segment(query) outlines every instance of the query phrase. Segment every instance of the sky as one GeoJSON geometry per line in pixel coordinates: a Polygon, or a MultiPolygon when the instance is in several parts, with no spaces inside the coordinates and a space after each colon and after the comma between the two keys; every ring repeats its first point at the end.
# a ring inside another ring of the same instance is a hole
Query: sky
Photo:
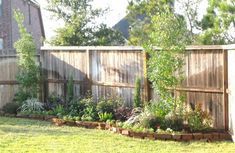
{"type": "MultiPolygon", "coordinates": [[[[96,8],[109,8],[110,11],[100,20],[103,21],[110,27],[111,27],[114,25],[126,15],[126,8],[128,4],[128,0],[94,0],[93,6],[96,8]]],[[[42,10],[42,14],[46,38],[49,39],[55,34],[54,31],[54,30],[63,25],[63,22],[52,19],[51,16],[52,14],[45,9],[47,5],[47,0],[37,0],[37,1],[40,5],[42,10]]]]}

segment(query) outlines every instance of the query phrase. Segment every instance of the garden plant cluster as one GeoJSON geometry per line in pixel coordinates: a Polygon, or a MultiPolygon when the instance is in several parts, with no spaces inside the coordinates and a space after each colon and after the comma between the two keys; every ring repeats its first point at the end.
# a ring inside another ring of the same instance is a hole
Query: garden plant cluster
{"type": "Polygon", "coordinates": [[[18,117],[50,120],[57,125],[70,125],[91,128],[108,129],[121,134],[140,138],[159,139],[163,139],[165,140],[170,139],[181,140],[184,134],[183,140],[202,139],[213,140],[226,139],[230,139],[226,133],[219,133],[211,128],[213,123],[212,117],[206,112],[202,110],[200,105],[193,106],[189,111],[185,111],[186,109],[183,105],[179,105],[173,110],[169,112],[162,112],[161,105],[157,102],[142,103],[139,87],[140,80],[136,79],[136,87],[134,97],[134,104],[133,108],[125,106],[125,102],[118,96],[109,96],[103,97],[96,101],[89,92],[85,97],[77,97],[73,95],[73,81],[71,76],[67,88],[68,93],[65,98],[53,94],[43,103],[34,98],[25,100],[21,104],[18,102],[7,103],[3,108],[5,115],[14,114],[18,117]]]}

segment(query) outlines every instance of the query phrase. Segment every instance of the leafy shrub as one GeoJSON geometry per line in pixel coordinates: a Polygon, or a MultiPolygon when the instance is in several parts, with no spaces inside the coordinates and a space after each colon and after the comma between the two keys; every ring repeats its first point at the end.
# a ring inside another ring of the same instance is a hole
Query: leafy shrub
{"type": "Polygon", "coordinates": [[[24,112],[24,111],[35,112],[39,112],[44,110],[43,105],[43,103],[39,102],[38,99],[32,98],[33,99],[29,99],[24,102],[23,103],[21,107],[20,106],[20,110],[24,112]]]}
{"type": "Polygon", "coordinates": [[[135,84],[134,97],[134,107],[141,107],[141,80],[142,79],[138,78],[135,80],[135,84]]]}
{"type": "Polygon", "coordinates": [[[45,109],[48,110],[52,110],[56,108],[57,106],[62,105],[60,106],[65,106],[66,104],[64,100],[61,96],[59,96],[54,93],[49,96],[44,104],[45,109]]]}
{"type": "Polygon", "coordinates": [[[154,115],[145,111],[146,112],[141,113],[140,115],[139,124],[142,126],[140,127],[149,128],[157,129],[158,126],[161,126],[163,121],[162,118],[158,117],[157,117],[154,115]]]}
{"type": "Polygon", "coordinates": [[[135,108],[132,110],[130,118],[126,121],[125,120],[125,124],[133,126],[134,125],[139,123],[141,115],[143,111],[142,108],[138,107],[136,108],[135,108]]]}
{"type": "Polygon", "coordinates": [[[17,111],[20,106],[21,105],[15,102],[10,102],[12,103],[8,103],[4,105],[2,109],[4,112],[4,113],[13,114],[17,114],[17,111]]]}
{"type": "Polygon", "coordinates": [[[98,116],[96,111],[95,108],[96,107],[89,106],[85,108],[84,113],[81,118],[82,121],[92,121],[97,120],[98,116]]]}
{"type": "Polygon", "coordinates": [[[81,117],[84,113],[84,111],[87,105],[86,102],[86,100],[82,100],[78,98],[76,99],[71,100],[68,108],[69,115],[74,116],[79,116],[81,117]]]}
{"type": "Polygon", "coordinates": [[[52,110],[52,114],[57,116],[60,117],[64,116],[66,113],[65,108],[64,110],[64,106],[60,105],[58,105],[52,110]]]}
{"type": "Polygon", "coordinates": [[[21,90],[19,90],[15,95],[13,101],[18,103],[21,104],[25,101],[31,97],[30,93],[24,92],[21,90]]]}
{"type": "Polygon", "coordinates": [[[125,106],[121,107],[120,107],[114,110],[114,116],[116,120],[125,121],[131,117],[131,115],[132,109],[128,107],[123,107],[125,106]]]}
{"type": "Polygon", "coordinates": [[[198,131],[210,129],[213,123],[213,121],[211,115],[201,109],[201,105],[196,105],[194,110],[190,110],[187,115],[187,119],[189,127],[191,131],[198,131]]]}
{"type": "Polygon", "coordinates": [[[106,122],[108,120],[112,120],[113,119],[113,115],[114,114],[105,112],[103,113],[98,113],[98,114],[100,121],[106,122]]]}
{"type": "Polygon", "coordinates": [[[124,106],[124,102],[122,98],[121,98],[117,96],[113,95],[111,96],[103,97],[99,99],[99,101],[97,105],[97,111],[100,112],[111,112],[113,113],[115,109],[117,109],[124,106]]]}
{"type": "Polygon", "coordinates": [[[114,108],[112,100],[110,99],[101,98],[98,103],[96,108],[99,113],[105,113],[105,112],[109,113],[113,113],[114,112],[114,108]]]}
{"type": "Polygon", "coordinates": [[[177,116],[167,116],[163,122],[161,128],[164,129],[170,128],[175,131],[181,131],[184,127],[184,123],[183,125],[184,121],[183,118],[181,118],[177,116]]]}

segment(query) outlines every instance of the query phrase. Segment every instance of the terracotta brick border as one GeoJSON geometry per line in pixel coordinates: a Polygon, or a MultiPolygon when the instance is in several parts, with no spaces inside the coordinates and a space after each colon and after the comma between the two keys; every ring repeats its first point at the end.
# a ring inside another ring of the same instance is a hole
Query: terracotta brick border
{"type": "Polygon", "coordinates": [[[225,132],[218,132],[198,133],[192,133],[172,134],[162,134],[154,132],[135,132],[128,129],[124,129],[111,124],[109,124],[102,122],[97,122],[77,121],[65,121],[56,117],[52,116],[46,116],[20,115],[12,116],[6,116],[8,117],[14,117],[30,119],[42,120],[49,121],[58,126],[66,125],[69,126],[74,126],[87,128],[91,129],[95,129],[108,130],[114,132],[112,133],[117,133],[126,136],[136,138],[154,140],[162,140],[183,141],[199,141],[203,140],[208,142],[215,141],[231,141],[232,139],[231,135],[224,131],[225,132]]]}

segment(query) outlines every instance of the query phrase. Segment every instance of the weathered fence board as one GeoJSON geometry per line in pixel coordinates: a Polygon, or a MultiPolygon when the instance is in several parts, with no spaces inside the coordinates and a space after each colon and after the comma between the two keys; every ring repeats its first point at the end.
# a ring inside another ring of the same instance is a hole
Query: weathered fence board
{"type": "Polygon", "coordinates": [[[11,102],[17,89],[17,83],[15,80],[16,75],[17,71],[17,62],[16,57],[13,53],[12,55],[12,51],[7,52],[7,50],[1,50],[0,53],[0,108],[4,106],[6,103],[11,102]]]}
{"type": "MultiPolygon", "coordinates": [[[[12,102],[13,99],[18,87],[16,79],[16,76],[18,71],[17,62],[17,58],[15,50],[0,50],[0,108],[1,108],[7,103],[12,102]]],[[[37,57],[39,57],[38,54],[37,57]]],[[[39,58],[38,59],[39,61],[39,58]]]]}

